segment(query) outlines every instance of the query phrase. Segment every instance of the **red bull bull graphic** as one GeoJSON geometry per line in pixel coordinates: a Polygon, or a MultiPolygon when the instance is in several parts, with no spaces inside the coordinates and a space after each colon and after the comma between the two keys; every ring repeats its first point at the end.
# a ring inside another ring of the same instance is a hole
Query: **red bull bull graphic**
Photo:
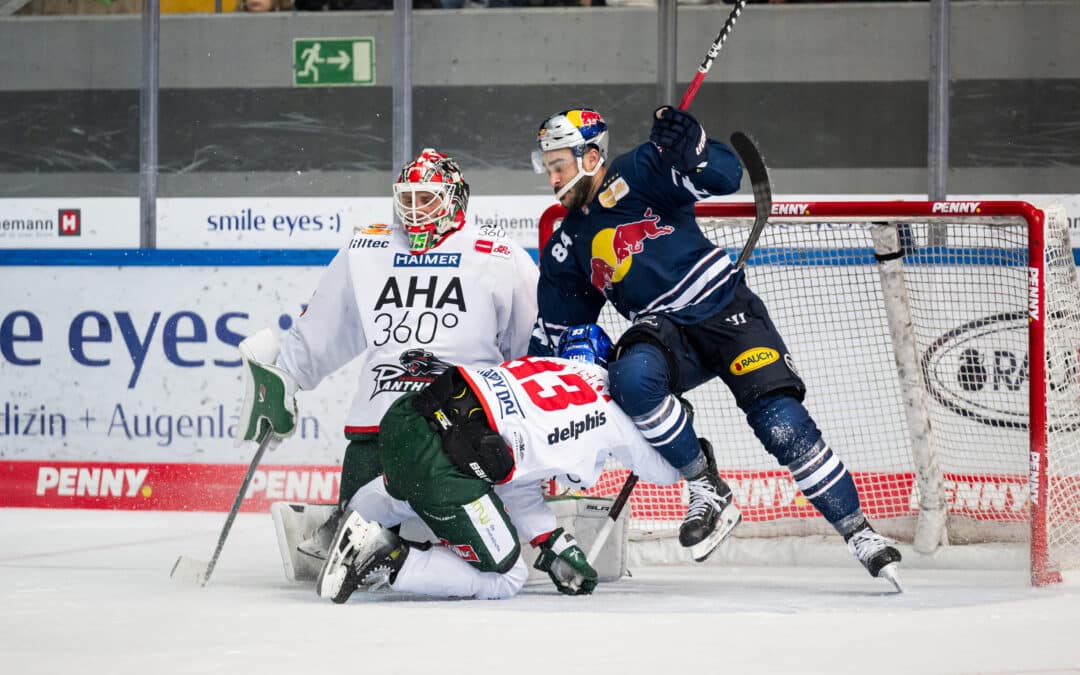
{"type": "Polygon", "coordinates": [[[598,123],[603,122],[603,118],[597,112],[590,110],[580,110],[576,111],[572,111],[571,114],[577,113],[579,120],[574,120],[568,115],[572,122],[573,121],[578,122],[577,127],[582,127],[594,125],[598,123]]]}
{"type": "Polygon", "coordinates": [[[645,240],[665,236],[675,231],[673,226],[659,225],[660,216],[654,214],[650,208],[645,211],[643,220],[618,225],[614,228],[606,228],[597,233],[592,240],[591,281],[592,285],[602,291],[611,288],[612,284],[621,281],[630,270],[633,255],[643,252],[645,240]]]}

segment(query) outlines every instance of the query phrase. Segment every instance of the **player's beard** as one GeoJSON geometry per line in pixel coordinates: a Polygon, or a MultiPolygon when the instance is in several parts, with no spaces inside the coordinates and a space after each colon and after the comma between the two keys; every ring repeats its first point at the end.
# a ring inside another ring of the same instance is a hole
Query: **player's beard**
{"type": "Polygon", "coordinates": [[[563,197],[560,202],[567,211],[572,212],[580,210],[586,205],[593,188],[595,177],[593,176],[584,175],[563,197]]]}

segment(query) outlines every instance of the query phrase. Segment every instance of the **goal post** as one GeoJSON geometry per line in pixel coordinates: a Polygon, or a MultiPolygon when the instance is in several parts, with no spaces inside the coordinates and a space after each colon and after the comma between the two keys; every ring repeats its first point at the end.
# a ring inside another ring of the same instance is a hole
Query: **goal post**
{"type": "MultiPolygon", "coordinates": [[[[1032,584],[1058,581],[1058,570],[1080,567],[1080,289],[1064,211],[1059,206],[1041,209],[1022,201],[967,201],[778,202],[747,266],[748,283],[765,301],[808,388],[806,405],[856,481],[864,511],[880,532],[910,544],[917,553],[932,554],[945,546],[1005,542],[1029,548],[1032,584]]],[[[788,472],[762,449],[727,390],[718,379],[690,392],[697,432],[713,441],[721,473],[733,489],[745,519],[734,536],[752,538],[835,534],[801,494],[788,472]]],[[[685,512],[685,488],[639,484],[630,501],[632,539],[675,535],[685,512]]],[[[697,204],[697,218],[707,236],[734,256],[740,251],[755,213],[750,202],[706,202],[697,204]]],[[[613,465],[589,494],[613,497],[628,472],[613,465]]],[[[557,204],[546,211],[539,224],[542,245],[564,213],[557,204]]],[[[615,339],[628,324],[608,306],[600,319],[615,339]]]]}

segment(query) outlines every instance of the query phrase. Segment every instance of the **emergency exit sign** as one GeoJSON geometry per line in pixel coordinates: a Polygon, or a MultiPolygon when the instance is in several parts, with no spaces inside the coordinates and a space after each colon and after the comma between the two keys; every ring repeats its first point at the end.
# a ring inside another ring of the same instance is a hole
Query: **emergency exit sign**
{"type": "Polygon", "coordinates": [[[294,67],[293,76],[294,86],[316,87],[327,86],[348,86],[375,85],[375,63],[374,38],[370,37],[360,38],[310,38],[294,39],[294,67]]]}

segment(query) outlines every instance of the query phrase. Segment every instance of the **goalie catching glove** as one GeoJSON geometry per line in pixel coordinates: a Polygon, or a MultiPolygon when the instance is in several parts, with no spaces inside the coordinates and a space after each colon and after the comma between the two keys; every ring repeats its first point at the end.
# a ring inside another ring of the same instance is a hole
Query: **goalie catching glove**
{"type": "Polygon", "coordinates": [[[295,433],[297,418],[295,395],[299,387],[292,375],[274,365],[280,351],[280,345],[271,329],[264,329],[240,342],[239,350],[243,359],[243,374],[245,390],[238,422],[243,430],[236,442],[252,440],[260,442],[267,433],[272,433],[276,436],[271,442],[271,450],[280,440],[295,433]]]}
{"type": "Polygon", "coordinates": [[[548,574],[556,587],[561,593],[572,595],[590,594],[597,585],[598,575],[587,559],[586,555],[576,543],[575,538],[560,527],[549,534],[547,538],[539,544],[540,552],[533,567],[548,574]]]}
{"type": "Polygon", "coordinates": [[[649,139],[660,151],[662,160],[684,174],[704,167],[708,160],[708,145],[706,132],[701,124],[690,114],[670,106],[664,106],[655,110],[653,124],[649,139]]]}

